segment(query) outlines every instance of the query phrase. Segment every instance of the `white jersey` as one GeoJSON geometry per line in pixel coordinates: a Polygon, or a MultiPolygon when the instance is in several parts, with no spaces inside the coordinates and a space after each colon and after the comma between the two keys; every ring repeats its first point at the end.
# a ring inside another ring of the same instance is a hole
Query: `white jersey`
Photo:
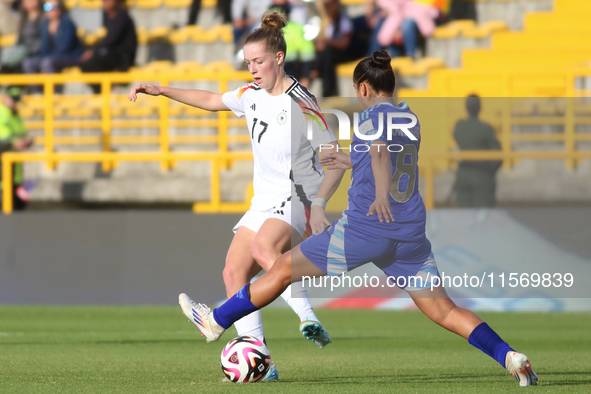
{"type": "Polygon", "coordinates": [[[318,190],[324,178],[323,168],[318,162],[318,155],[316,151],[320,145],[336,141],[334,134],[327,126],[321,114],[315,97],[293,78],[294,82],[285,93],[277,96],[271,95],[255,83],[249,83],[233,91],[225,93],[222,98],[225,105],[239,117],[245,116],[251,140],[254,162],[254,196],[251,202],[251,209],[260,210],[270,209],[294,193],[309,210],[311,200],[318,190]],[[313,127],[312,140],[307,139],[307,119],[311,120],[313,127]]]}

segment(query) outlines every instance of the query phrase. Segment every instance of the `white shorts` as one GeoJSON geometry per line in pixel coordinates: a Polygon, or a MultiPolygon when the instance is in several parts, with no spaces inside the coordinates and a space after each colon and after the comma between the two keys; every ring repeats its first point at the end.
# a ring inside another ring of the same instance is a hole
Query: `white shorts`
{"type": "Polygon", "coordinates": [[[244,226],[253,231],[258,232],[266,220],[272,218],[279,219],[287,223],[292,227],[303,237],[308,227],[309,217],[309,211],[305,208],[303,204],[299,199],[293,200],[291,196],[271,209],[261,211],[250,208],[234,227],[232,232],[236,233],[239,227],[244,226]]]}

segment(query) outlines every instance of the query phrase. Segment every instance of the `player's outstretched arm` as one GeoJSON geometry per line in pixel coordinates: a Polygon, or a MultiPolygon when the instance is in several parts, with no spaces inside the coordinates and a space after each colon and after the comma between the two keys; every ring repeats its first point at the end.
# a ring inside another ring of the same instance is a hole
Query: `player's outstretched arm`
{"type": "Polygon", "coordinates": [[[132,86],[129,96],[128,95],[129,100],[135,102],[139,93],[154,96],[162,95],[178,102],[199,108],[209,111],[215,111],[230,110],[223,102],[222,98],[223,94],[210,92],[209,91],[193,89],[184,89],[161,86],[153,85],[145,83],[141,83],[133,87],[132,86]]]}
{"type": "Polygon", "coordinates": [[[386,221],[388,223],[394,220],[390,207],[390,199],[389,201],[392,175],[392,164],[389,151],[384,143],[380,142],[375,142],[371,144],[369,152],[371,159],[371,164],[375,182],[375,188],[376,198],[368,210],[367,217],[377,213],[380,222],[386,221]]]}

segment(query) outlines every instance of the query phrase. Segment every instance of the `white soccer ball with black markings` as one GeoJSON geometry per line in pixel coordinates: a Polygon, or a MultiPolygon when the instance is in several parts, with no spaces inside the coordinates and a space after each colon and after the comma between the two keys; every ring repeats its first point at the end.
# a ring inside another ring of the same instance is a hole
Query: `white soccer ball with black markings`
{"type": "Polygon", "coordinates": [[[229,341],[222,351],[221,356],[221,366],[222,370],[228,379],[235,383],[251,383],[256,382],[263,378],[268,371],[271,364],[271,360],[270,353],[266,345],[258,339],[250,336],[244,336],[235,338],[229,341]]]}

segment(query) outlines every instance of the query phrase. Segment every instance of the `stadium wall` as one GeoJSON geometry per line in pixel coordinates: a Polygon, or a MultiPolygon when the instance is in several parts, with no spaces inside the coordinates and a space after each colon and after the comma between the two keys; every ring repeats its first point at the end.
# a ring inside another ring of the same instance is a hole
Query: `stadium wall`
{"type": "MultiPolygon", "coordinates": [[[[131,211],[31,211],[0,217],[0,304],[175,304],[179,292],[187,292],[195,299],[212,304],[225,298],[222,273],[226,251],[232,239],[232,228],[241,215],[197,215],[182,211],[131,211]]],[[[591,227],[591,208],[535,208],[476,210],[438,209],[429,211],[427,230],[440,270],[450,275],[510,272],[571,272],[575,277],[575,287],[554,292],[532,287],[502,290],[496,286],[494,290],[472,286],[450,289],[450,293],[464,305],[483,310],[591,310],[591,292],[586,284],[591,278],[591,227]]],[[[412,302],[401,292],[393,297],[377,289],[310,289],[315,306],[391,309],[412,309],[412,302]]],[[[369,266],[368,274],[379,274],[378,270],[369,266]]],[[[352,271],[352,275],[359,275],[362,271],[352,271]]]]}

